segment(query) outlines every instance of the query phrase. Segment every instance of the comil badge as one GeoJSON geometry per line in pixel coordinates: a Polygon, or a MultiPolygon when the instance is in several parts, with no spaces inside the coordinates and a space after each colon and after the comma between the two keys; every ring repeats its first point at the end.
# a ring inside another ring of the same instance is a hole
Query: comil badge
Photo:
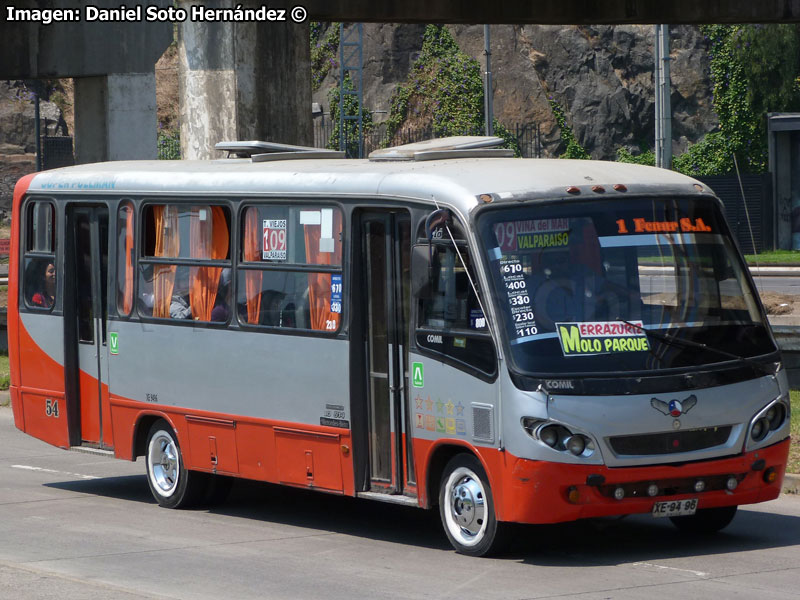
{"type": "Polygon", "coordinates": [[[682,414],[687,413],[697,404],[697,399],[695,395],[692,395],[682,401],[676,400],[672,400],[668,402],[655,398],[652,398],[650,403],[652,407],[665,415],[668,415],[676,418],[681,416],[682,414]]]}

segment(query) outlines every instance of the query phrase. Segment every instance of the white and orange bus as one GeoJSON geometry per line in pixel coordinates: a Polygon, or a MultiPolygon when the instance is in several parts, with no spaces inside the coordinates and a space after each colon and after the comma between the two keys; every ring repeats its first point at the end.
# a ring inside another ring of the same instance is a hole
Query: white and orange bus
{"type": "Polygon", "coordinates": [[[132,461],[144,455],[148,482],[159,505],[175,508],[209,500],[234,476],[440,510],[445,532],[458,552],[480,556],[497,548],[507,523],[552,523],[599,516],[650,513],[691,531],[715,531],[729,524],[738,505],[774,499],[780,491],[790,443],[787,376],[755,288],[724,219],[721,203],[704,184],[670,171],[611,162],[512,159],[489,138],[457,138],[391,148],[363,160],[257,142],[222,145],[234,157],[211,161],[107,162],[38,173],[20,179],[14,197],[8,320],[13,414],[17,428],[58,447],[88,449],[132,461]]]}

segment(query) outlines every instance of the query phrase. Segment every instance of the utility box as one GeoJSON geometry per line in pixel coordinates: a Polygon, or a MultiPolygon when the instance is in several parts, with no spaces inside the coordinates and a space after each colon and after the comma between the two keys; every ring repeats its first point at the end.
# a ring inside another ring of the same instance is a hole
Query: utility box
{"type": "Polygon", "coordinates": [[[772,177],[774,216],[775,249],[787,249],[800,250],[800,113],[769,113],[768,120],[769,169],[772,177]]]}

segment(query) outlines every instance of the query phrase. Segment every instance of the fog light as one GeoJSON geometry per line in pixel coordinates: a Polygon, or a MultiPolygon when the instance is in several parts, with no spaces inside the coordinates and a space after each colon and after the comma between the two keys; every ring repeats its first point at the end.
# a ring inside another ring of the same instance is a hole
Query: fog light
{"type": "Polygon", "coordinates": [[[566,448],[575,456],[579,456],[583,453],[586,446],[583,436],[579,435],[574,435],[567,438],[565,444],[566,448]]]}
{"type": "Polygon", "coordinates": [[[653,497],[658,495],[659,489],[657,485],[655,484],[650,484],[647,489],[648,496],[653,497]]]}
{"type": "Polygon", "coordinates": [[[738,485],[738,480],[735,476],[731,476],[727,479],[726,484],[726,488],[730,491],[731,491],[735,490],[738,485]]]}
{"type": "Polygon", "coordinates": [[[774,466],[766,469],[763,476],[763,480],[769,484],[773,483],[777,478],[777,472],[774,466]]]}
{"type": "Polygon", "coordinates": [[[577,504],[580,498],[580,494],[578,490],[575,486],[571,486],[568,490],[568,499],[570,503],[577,504]]]}
{"type": "Polygon", "coordinates": [[[701,480],[697,480],[695,483],[694,488],[695,492],[699,493],[704,491],[706,487],[705,481],[701,480]]]}
{"type": "Polygon", "coordinates": [[[614,491],[614,498],[617,500],[622,500],[625,496],[625,490],[620,486],[621,487],[617,487],[614,491]]]}

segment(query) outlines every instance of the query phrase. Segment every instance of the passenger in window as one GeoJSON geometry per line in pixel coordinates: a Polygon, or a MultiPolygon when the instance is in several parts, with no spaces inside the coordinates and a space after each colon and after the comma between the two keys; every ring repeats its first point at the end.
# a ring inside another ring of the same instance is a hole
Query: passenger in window
{"type": "Polygon", "coordinates": [[[56,281],[56,271],[54,263],[38,260],[31,264],[32,270],[30,281],[33,290],[30,296],[30,301],[32,305],[44,308],[49,308],[53,307],[55,303],[56,281]]]}
{"type": "Polygon", "coordinates": [[[189,281],[189,270],[178,268],[174,285],[172,298],[170,306],[170,318],[175,319],[191,319],[192,315],[191,308],[189,302],[189,292],[190,288],[189,281]]]}
{"type": "Polygon", "coordinates": [[[154,295],[153,270],[152,265],[145,265],[143,268],[143,274],[139,289],[139,302],[140,312],[144,315],[149,316],[153,316],[154,300],[154,295]]]}

